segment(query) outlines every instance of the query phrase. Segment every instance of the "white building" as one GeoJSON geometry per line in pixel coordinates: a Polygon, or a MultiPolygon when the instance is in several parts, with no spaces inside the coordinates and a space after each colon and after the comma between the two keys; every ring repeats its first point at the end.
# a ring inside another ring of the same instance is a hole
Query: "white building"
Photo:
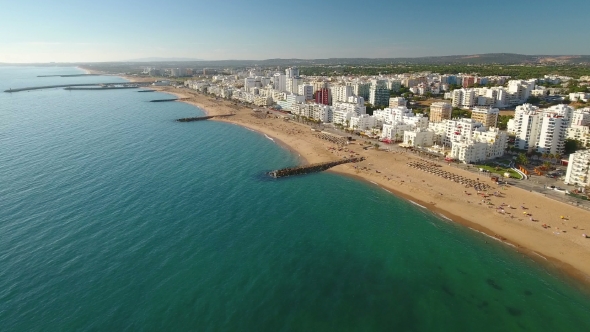
{"type": "Polygon", "coordinates": [[[352,116],[357,116],[359,115],[354,112],[346,109],[342,109],[337,106],[333,106],[332,108],[333,118],[333,123],[338,124],[344,125],[348,125],[352,116]]]}
{"type": "Polygon", "coordinates": [[[389,108],[392,108],[400,106],[405,107],[407,106],[407,101],[405,98],[401,97],[391,97],[393,98],[389,98],[389,108]]]}
{"type": "Polygon", "coordinates": [[[352,86],[345,85],[343,86],[331,86],[330,88],[330,92],[332,99],[332,103],[339,102],[347,102],[349,97],[353,96],[353,91],[352,86]]]}
{"type": "Polygon", "coordinates": [[[313,103],[307,104],[297,104],[293,105],[292,110],[292,114],[302,116],[316,120],[318,120],[324,123],[328,123],[333,122],[333,118],[332,109],[330,106],[321,104],[313,103]]]}
{"type": "Polygon", "coordinates": [[[578,109],[573,111],[571,118],[570,124],[571,126],[575,125],[580,126],[586,126],[590,125],[590,108],[581,108],[583,109],[578,109]]]}
{"type": "Polygon", "coordinates": [[[299,69],[296,67],[290,67],[292,68],[288,68],[285,70],[285,74],[287,78],[299,77],[299,69]]]}
{"type": "Polygon", "coordinates": [[[473,132],[470,139],[455,141],[452,143],[451,150],[449,157],[456,159],[465,163],[476,163],[503,156],[507,145],[507,133],[496,128],[492,128],[485,131],[483,126],[473,132]]]}
{"type": "Polygon", "coordinates": [[[517,99],[521,102],[525,102],[530,96],[532,90],[535,88],[536,82],[535,78],[530,80],[510,80],[508,83],[508,93],[512,94],[517,99]]]}
{"type": "Polygon", "coordinates": [[[302,83],[303,85],[303,79],[299,77],[288,77],[290,78],[286,78],[286,90],[289,94],[290,93],[298,94],[299,90],[298,88],[302,83]]]}
{"type": "Polygon", "coordinates": [[[349,128],[351,129],[358,130],[363,130],[374,129],[378,127],[379,125],[379,121],[373,116],[371,116],[367,114],[363,114],[358,116],[354,116],[350,118],[349,128]]]}
{"type": "Polygon", "coordinates": [[[580,92],[576,92],[578,93],[570,93],[569,95],[569,99],[572,101],[579,101],[579,100],[587,103],[590,98],[590,93],[580,92]]]}
{"type": "Polygon", "coordinates": [[[354,112],[357,116],[359,115],[366,114],[366,107],[364,104],[364,99],[361,97],[349,97],[347,101],[345,102],[337,102],[333,103],[333,106],[340,109],[354,112]]]}
{"type": "Polygon", "coordinates": [[[275,73],[273,77],[273,85],[274,89],[279,91],[281,92],[285,92],[287,91],[286,86],[286,77],[284,74],[280,73],[275,73]]]}
{"type": "Polygon", "coordinates": [[[403,135],[403,141],[405,146],[414,147],[429,147],[434,145],[434,132],[430,130],[419,129],[412,131],[405,131],[403,135]]]}
{"type": "Polygon", "coordinates": [[[514,120],[514,131],[516,136],[515,145],[518,149],[530,151],[535,150],[540,153],[559,154],[564,154],[566,133],[573,116],[574,111],[571,107],[564,105],[557,105],[547,109],[542,110],[529,104],[524,104],[516,108],[514,120]]]}
{"type": "Polygon", "coordinates": [[[313,100],[313,85],[303,84],[298,86],[298,94],[302,96],[304,96],[305,100],[313,100]]]}
{"type": "Polygon", "coordinates": [[[404,106],[400,106],[392,108],[387,108],[380,110],[374,110],[373,115],[377,118],[383,123],[391,124],[398,122],[404,122],[405,118],[410,118],[415,116],[411,109],[404,106]]]}
{"type": "Polygon", "coordinates": [[[386,139],[394,141],[398,141],[403,139],[406,131],[412,131],[417,129],[415,125],[407,123],[401,122],[394,122],[396,123],[383,124],[381,135],[381,139],[386,139]]]}
{"type": "Polygon", "coordinates": [[[588,126],[583,126],[573,125],[567,129],[566,136],[567,139],[572,139],[581,142],[582,146],[589,148],[590,148],[590,127],[588,126]]]}
{"type": "Polygon", "coordinates": [[[590,150],[585,150],[570,154],[568,166],[566,173],[565,180],[565,184],[570,184],[582,187],[590,186],[590,150]]]}

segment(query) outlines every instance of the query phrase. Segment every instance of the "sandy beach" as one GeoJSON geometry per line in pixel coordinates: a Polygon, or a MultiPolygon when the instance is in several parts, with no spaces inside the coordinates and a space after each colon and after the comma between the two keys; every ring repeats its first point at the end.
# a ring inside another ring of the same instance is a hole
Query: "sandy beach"
{"type": "MultiPolygon", "coordinates": [[[[273,116],[262,119],[253,116],[252,108],[237,105],[231,101],[216,99],[190,90],[168,87],[156,87],[160,91],[173,94],[202,109],[210,115],[236,113],[231,117],[216,120],[241,125],[272,137],[278,144],[285,145],[301,157],[302,162],[312,163],[336,160],[351,155],[366,157],[365,161],[355,164],[340,165],[329,171],[367,181],[395,195],[412,201],[437,214],[489,236],[491,241],[501,241],[537,261],[586,283],[590,283],[590,240],[581,234],[590,234],[590,212],[512,186],[500,188],[487,178],[481,178],[479,182],[491,185],[489,190],[478,193],[473,187],[469,188],[445,178],[407,165],[413,162],[432,162],[412,153],[397,149],[393,151],[363,149],[363,139],[353,142],[339,151],[336,145],[328,141],[317,138],[308,126],[273,116]]],[[[433,168],[477,181],[478,175],[439,162],[433,168]]]]}

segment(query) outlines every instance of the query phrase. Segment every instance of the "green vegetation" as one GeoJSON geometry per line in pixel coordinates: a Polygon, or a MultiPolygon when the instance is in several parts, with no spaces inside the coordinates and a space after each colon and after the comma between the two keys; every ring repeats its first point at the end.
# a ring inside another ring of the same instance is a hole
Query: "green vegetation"
{"type": "Polygon", "coordinates": [[[585,200],[590,200],[587,196],[582,195],[573,193],[569,192],[571,193],[566,194],[568,195],[578,199],[585,200]]]}
{"type": "Polygon", "coordinates": [[[375,106],[369,103],[365,103],[366,111],[367,114],[369,115],[373,115],[373,111],[376,110],[378,110],[387,107],[387,105],[375,105],[375,106]]]}
{"type": "Polygon", "coordinates": [[[470,110],[466,110],[458,108],[454,108],[452,112],[452,118],[470,118],[472,113],[470,110]]]}
{"type": "Polygon", "coordinates": [[[529,164],[529,160],[526,155],[527,154],[521,153],[517,155],[516,162],[516,163],[525,166],[529,164]]]}
{"type": "Polygon", "coordinates": [[[498,128],[502,130],[506,130],[507,128],[507,124],[510,119],[514,118],[514,116],[510,115],[500,115],[498,118],[498,125],[497,123],[498,128]]]}
{"type": "Polygon", "coordinates": [[[391,91],[390,93],[390,97],[393,97],[406,96],[410,94],[410,91],[408,87],[403,86],[402,85],[398,91],[391,91]]]}
{"type": "Polygon", "coordinates": [[[566,139],[565,142],[565,152],[566,154],[570,154],[576,152],[576,151],[584,148],[583,144],[581,141],[572,139],[566,139]]]}
{"type": "Polygon", "coordinates": [[[496,64],[484,65],[454,64],[416,64],[412,65],[396,64],[382,64],[380,65],[362,65],[358,66],[346,65],[337,65],[338,70],[336,73],[334,69],[327,65],[320,66],[308,67],[304,66],[300,68],[302,75],[364,75],[397,74],[423,72],[434,72],[442,74],[455,74],[462,73],[477,74],[481,76],[510,76],[514,79],[526,79],[543,77],[545,75],[551,74],[567,76],[577,78],[584,76],[590,75],[590,66],[580,65],[542,65],[538,64],[520,65],[500,65],[496,64]]]}
{"type": "Polygon", "coordinates": [[[488,164],[480,165],[475,165],[479,168],[487,170],[488,172],[497,174],[503,177],[505,173],[509,173],[511,178],[520,179],[522,179],[521,178],[520,174],[509,168],[504,167],[497,164],[491,163],[486,163],[488,164]]]}
{"type": "Polygon", "coordinates": [[[584,93],[590,92],[588,86],[586,85],[582,86],[581,87],[577,81],[569,81],[567,87],[567,93],[586,92],[584,93]]]}

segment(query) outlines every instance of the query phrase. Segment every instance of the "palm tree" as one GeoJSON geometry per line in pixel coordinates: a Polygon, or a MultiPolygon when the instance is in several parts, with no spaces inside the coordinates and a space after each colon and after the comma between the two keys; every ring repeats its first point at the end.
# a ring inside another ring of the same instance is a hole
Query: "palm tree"
{"type": "Polygon", "coordinates": [[[546,152],[542,154],[542,159],[547,159],[548,158],[548,154],[546,152]]]}
{"type": "Polygon", "coordinates": [[[528,165],[529,162],[528,159],[524,153],[520,153],[517,157],[516,160],[518,164],[523,165],[528,165]]]}
{"type": "Polygon", "coordinates": [[[561,161],[561,156],[562,158],[561,154],[558,153],[554,155],[554,157],[557,165],[557,163],[560,159],[561,161]]]}
{"type": "Polygon", "coordinates": [[[551,163],[549,161],[545,161],[543,164],[543,167],[547,170],[549,170],[551,166],[551,163]]]}
{"type": "Polygon", "coordinates": [[[555,155],[551,153],[548,155],[549,159],[553,161],[553,160],[555,157],[555,155]]]}

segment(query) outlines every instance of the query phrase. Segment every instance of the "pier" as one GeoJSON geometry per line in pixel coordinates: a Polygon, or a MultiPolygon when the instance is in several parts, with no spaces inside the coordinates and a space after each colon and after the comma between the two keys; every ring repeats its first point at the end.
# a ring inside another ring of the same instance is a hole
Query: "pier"
{"type": "Polygon", "coordinates": [[[182,122],[191,122],[207,120],[209,119],[221,117],[227,117],[235,115],[233,114],[225,114],[221,115],[207,116],[196,117],[184,118],[178,119],[175,121],[182,122]]]}
{"type": "Polygon", "coordinates": [[[106,86],[126,86],[133,85],[135,86],[142,85],[142,83],[134,83],[117,82],[113,83],[98,83],[76,84],[52,85],[45,86],[29,87],[5,90],[4,92],[8,93],[12,93],[16,92],[36,90],[56,88],[82,87],[90,87],[95,86],[93,87],[106,86]]]}
{"type": "Polygon", "coordinates": [[[137,86],[106,86],[102,87],[67,87],[63,90],[107,90],[126,89],[136,89],[139,87],[137,86]]]}
{"type": "Polygon", "coordinates": [[[365,159],[362,157],[358,158],[349,158],[337,161],[320,163],[302,166],[287,168],[276,170],[269,172],[269,175],[274,178],[286,177],[289,176],[306,174],[324,171],[335,166],[348,163],[354,163],[363,161],[365,159]]]}
{"type": "Polygon", "coordinates": [[[66,75],[39,75],[36,77],[77,77],[94,76],[100,76],[100,74],[68,74],[66,75]]]}
{"type": "Polygon", "coordinates": [[[146,89],[148,90],[140,90],[136,92],[154,92],[157,90],[146,89]]]}
{"type": "Polygon", "coordinates": [[[174,101],[183,100],[180,98],[173,98],[169,99],[161,99],[151,100],[148,102],[170,102],[174,101]]]}

